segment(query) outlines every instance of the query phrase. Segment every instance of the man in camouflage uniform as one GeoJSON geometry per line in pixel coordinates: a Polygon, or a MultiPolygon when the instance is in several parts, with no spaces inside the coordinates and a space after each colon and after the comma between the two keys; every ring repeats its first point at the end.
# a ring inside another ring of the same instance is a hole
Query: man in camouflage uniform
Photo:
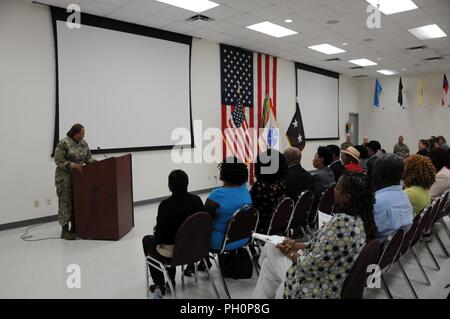
{"type": "Polygon", "coordinates": [[[97,161],[92,158],[88,145],[84,139],[84,127],[80,124],[75,124],[67,134],[67,136],[58,143],[55,152],[54,157],[56,165],[55,182],[58,198],[58,216],[59,222],[62,227],[61,239],[72,240],[77,237],[69,227],[69,221],[73,225],[72,183],[72,174],[74,170],[82,173],[84,164],[97,161]]]}
{"type": "Polygon", "coordinates": [[[351,141],[351,134],[348,134],[347,132],[346,136],[346,140],[345,142],[341,144],[341,150],[345,150],[349,147],[354,145],[351,141]]]}
{"type": "Polygon", "coordinates": [[[394,154],[395,154],[405,159],[406,158],[410,155],[410,151],[408,147],[404,142],[404,137],[399,135],[398,142],[394,147],[394,154]]]}

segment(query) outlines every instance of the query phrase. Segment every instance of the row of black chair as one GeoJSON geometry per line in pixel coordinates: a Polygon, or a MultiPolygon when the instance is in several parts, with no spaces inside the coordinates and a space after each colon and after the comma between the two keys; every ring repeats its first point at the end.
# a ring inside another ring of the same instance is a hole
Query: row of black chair
{"type": "MultiPolygon", "coordinates": [[[[375,265],[373,271],[379,271],[379,276],[373,275],[374,279],[380,278],[382,287],[389,299],[393,298],[386,281],[383,275],[395,264],[398,264],[402,274],[414,298],[418,299],[418,296],[407,274],[401,261],[401,258],[408,253],[412,254],[424,277],[427,285],[431,284],[417,253],[414,246],[422,242],[436,266],[436,270],[440,269],[439,265],[428,243],[421,240],[426,232],[433,229],[433,227],[439,223],[448,231],[448,228],[443,218],[450,215],[450,200],[449,202],[450,191],[446,191],[442,196],[438,198],[421,213],[414,217],[413,223],[409,229],[400,229],[391,234],[383,245],[380,253],[380,245],[377,240],[373,240],[367,244],[358,257],[344,284],[342,292],[342,298],[347,299],[358,299],[362,298],[368,275],[367,270],[370,265],[375,265]]],[[[443,242],[436,231],[432,233],[437,239],[447,257],[447,251],[443,242]]],[[[450,232],[446,232],[450,239],[450,232]]]]}

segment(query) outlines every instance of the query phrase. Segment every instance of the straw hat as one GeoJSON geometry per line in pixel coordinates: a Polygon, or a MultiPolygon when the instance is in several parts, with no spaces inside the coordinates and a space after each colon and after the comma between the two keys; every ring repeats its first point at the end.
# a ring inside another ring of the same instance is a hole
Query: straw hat
{"type": "Polygon", "coordinates": [[[343,150],[340,152],[346,154],[356,159],[359,163],[360,157],[360,152],[355,148],[351,146],[346,149],[347,150],[343,150]]]}

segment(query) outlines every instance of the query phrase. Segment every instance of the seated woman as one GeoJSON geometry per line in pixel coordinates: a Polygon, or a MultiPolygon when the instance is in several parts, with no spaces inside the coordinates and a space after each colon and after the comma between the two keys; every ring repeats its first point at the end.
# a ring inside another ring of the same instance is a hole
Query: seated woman
{"type": "Polygon", "coordinates": [[[342,153],[341,158],[343,164],[346,170],[352,172],[363,173],[363,169],[361,165],[360,164],[360,153],[355,147],[349,146],[346,150],[342,150],[341,153],[342,153]]]}
{"type": "Polygon", "coordinates": [[[366,175],[352,172],[345,172],[338,181],[335,190],[335,202],[338,207],[338,213],[321,229],[316,232],[309,243],[297,243],[292,240],[285,240],[282,244],[275,246],[269,243],[264,246],[260,259],[261,271],[254,292],[254,298],[274,298],[281,295],[276,293],[284,286],[283,298],[316,298],[325,299],[340,298],[342,288],[348,273],[367,241],[376,238],[377,228],[374,219],[373,207],[375,199],[373,190],[366,175]]]}
{"type": "Polygon", "coordinates": [[[258,209],[259,215],[259,221],[257,231],[259,233],[267,233],[270,221],[274,211],[281,200],[286,194],[286,177],[288,169],[287,163],[284,155],[277,151],[269,149],[267,152],[259,155],[255,164],[255,175],[257,180],[252,187],[250,192],[254,206],[258,209]]]}
{"type": "MultiPolygon", "coordinates": [[[[220,173],[220,179],[223,183],[223,186],[213,190],[205,202],[205,209],[213,218],[213,230],[211,242],[211,248],[215,250],[221,249],[223,244],[228,224],[234,213],[243,206],[252,204],[252,199],[246,185],[248,178],[248,171],[247,166],[236,158],[229,157],[219,165],[220,173]]],[[[247,240],[242,240],[237,242],[229,243],[225,248],[231,250],[241,247],[247,240]]]]}
{"type": "MultiPolygon", "coordinates": [[[[173,195],[159,203],[156,225],[154,231],[154,235],[146,235],[142,241],[145,256],[150,256],[162,262],[170,263],[172,256],[174,245],[175,236],[179,228],[186,219],[191,215],[198,212],[204,211],[203,202],[197,195],[190,194],[187,190],[188,184],[188,176],[183,170],[175,170],[170,173],[168,179],[169,189],[173,195]]],[[[154,284],[149,287],[152,293],[159,289],[161,296],[165,294],[166,287],[163,273],[153,267],[149,267],[151,276],[154,284]]],[[[169,268],[169,275],[175,287],[175,268],[169,268]]]]}
{"type": "Polygon", "coordinates": [[[427,157],[419,155],[412,155],[405,160],[405,169],[403,174],[403,178],[405,190],[404,190],[410,200],[413,207],[414,216],[422,212],[421,211],[431,203],[431,197],[428,191],[435,181],[436,171],[431,160],[427,157]]]}
{"type": "Polygon", "coordinates": [[[431,186],[430,191],[431,198],[434,199],[442,195],[446,190],[450,189],[450,157],[446,151],[441,148],[437,147],[432,149],[429,154],[429,156],[436,170],[436,179],[435,183],[431,186]]]}

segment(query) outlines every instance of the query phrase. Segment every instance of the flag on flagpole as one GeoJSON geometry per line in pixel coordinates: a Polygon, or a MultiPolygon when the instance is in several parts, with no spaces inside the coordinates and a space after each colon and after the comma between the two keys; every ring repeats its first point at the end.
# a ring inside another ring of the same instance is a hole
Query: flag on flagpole
{"type": "Polygon", "coordinates": [[[444,73],[443,82],[442,95],[441,102],[441,106],[443,107],[448,106],[448,102],[447,97],[448,95],[449,85],[445,74],[444,73]]]}
{"type": "Polygon", "coordinates": [[[260,152],[264,152],[268,149],[273,148],[279,150],[279,133],[275,115],[274,112],[271,98],[267,95],[263,104],[263,108],[261,121],[261,125],[259,133],[258,144],[258,148],[260,152]]]}
{"type": "Polygon", "coordinates": [[[304,148],[306,143],[305,139],[304,128],[300,110],[298,102],[296,104],[296,110],[294,115],[291,121],[288,129],[286,133],[290,146],[299,148],[301,150],[305,149],[304,148]]]}
{"type": "Polygon", "coordinates": [[[376,78],[375,86],[374,101],[374,105],[375,107],[379,107],[380,105],[380,96],[382,92],[383,88],[382,90],[381,82],[377,79],[376,78]]]}
{"type": "Polygon", "coordinates": [[[405,108],[403,104],[403,88],[404,88],[402,83],[402,79],[401,76],[399,80],[398,97],[398,102],[403,109],[405,108]]]}
{"type": "Polygon", "coordinates": [[[225,45],[221,45],[221,85],[222,101],[221,105],[222,115],[223,153],[223,158],[230,156],[235,156],[245,163],[249,163],[249,170],[250,174],[249,179],[251,184],[253,181],[253,165],[256,142],[253,142],[253,133],[251,129],[254,123],[254,98],[253,67],[254,63],[253,56],[253,52],[238,48],[225,45]]]}
{"type": "Polygon", "coordinates": [[[422,80],[419,81],[418,104],[420,106],[424,106],[424,81],[422,80]]]}

